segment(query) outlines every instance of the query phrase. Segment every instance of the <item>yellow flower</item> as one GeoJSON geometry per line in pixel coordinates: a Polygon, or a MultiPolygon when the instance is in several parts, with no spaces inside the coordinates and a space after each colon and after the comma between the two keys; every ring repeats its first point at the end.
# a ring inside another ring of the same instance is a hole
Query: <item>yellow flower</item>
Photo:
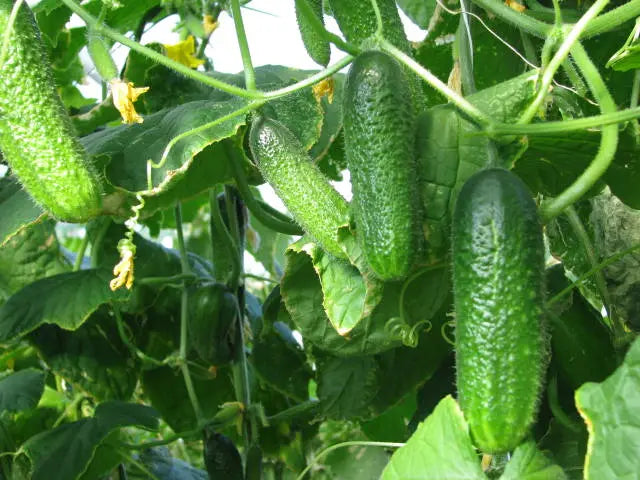
{"type": "Polygon", "coordinates": [[[173,60],[178,62],[190,68],[196,68],[204,63],[205,61],[194,56],[195,50],[194,36],[189,35],[186,40],[179,42],[174,45],[169,45],[163,44],[167,56],[173,60]]]}
{"type": "Polygon", "coordinates": [[[314,96],[318,102],[325,96],[327,96],[328,102],[332,104],[334,94],[335,82],[332,77],[328,77],[313,86],[312,88],[314,96]]]}
{"type": "Polygon", "coordinates": [[[214,18],[213,16],[209,15],[205,15],[203,21],[203,30],[204,28],[205,35],[210,36],[217,28],[219,24],[214,18]]]}
{"type": "Polygon", "coordinates": [[[505,0],[505,4],[508,6],[512,9],[520,13],[524,12],[526,9],[526,7],[517,1],[515,0],[505,0]]]}
{"type": "Polygon", "coordinates": [[[121,257],[120,262],[114,267],[113,272],[115,278],[110,281],[110,289],[114,291],[120,288],[124,285],[127,289],[131,290],[134,279],[134,264],[135,246],[125,238],[119,242],[118,247],[121,257]]]}
{"type": "Polygon", "coordinates": [[[149,90],[149,87],[135,88],[131,82],[125,82],[119,79],[114,79],[110,82],[110,86],[114,105],[120,113],[124,122],[129,124],[132,123],[143,123],[143,118],[137,113],[133,104],[138,98],[142,94],[149,90]]]}

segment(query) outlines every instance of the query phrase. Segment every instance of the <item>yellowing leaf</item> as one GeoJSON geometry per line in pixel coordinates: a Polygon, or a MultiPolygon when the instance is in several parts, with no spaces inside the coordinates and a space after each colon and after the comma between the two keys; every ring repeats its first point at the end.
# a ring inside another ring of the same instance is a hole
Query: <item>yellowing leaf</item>
{"type": "Polygon", "coordinates": [[[119,79],[115,79],[110,82],[111,91],[114,105],[120,113],[124,122],[129,124],[132,123],[143,123],[143,118],[137,113],[133,104],[138,98],[142,94],[149,90],[149,87],[135,88],[131,82],[125,82],[119,79]]]}
{"type": "Polygon", "coordinates": [[[204,60],[195,57],[195,46],[194,37],[190,35],[185,40],[173,45],[163,45],[167,56],[173,60],[178,62],[190,68],[196,68],[204,63],[204,60]]]}

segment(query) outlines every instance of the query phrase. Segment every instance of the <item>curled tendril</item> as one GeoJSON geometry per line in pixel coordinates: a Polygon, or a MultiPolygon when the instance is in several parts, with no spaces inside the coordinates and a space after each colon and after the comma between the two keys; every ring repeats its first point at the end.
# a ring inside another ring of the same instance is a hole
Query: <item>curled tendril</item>
{"type": "Polygon", "coordinates": [[[408,325],[404,320],[399,317],[392,317],[385,325],[385,329],[389,335],[395,338],[399,338],[405,346],[413,348],[417,347],[419,339],[419,334],[423,331],[430,331],[432,327],[432,323],[427,320],[420,321],[412,326],[408,325]]]}
{"type": "Polygon", "coordinates": [[[455,340],[451,337],[447,331],[447,327],[453,329],[455,325],[455,321],[454,323],[453,319],[442,324],[441,329],[441,334],[444,340],[451,345],[455,345],[455,340]]]}
{"type": "Polygon", "coordinates": [[[408,320],[404,305],[405,295],[409,285],[417,278],[421,277],[424,273],[444,267],[442,263],[428,266],[416,272],[408,278],[404,283],[401,290],[398,304],[399,316],[390,318],[385,325],[385,331],[394,338],[400,339],[404,345],[413,348],[417,347],[419,339],[419,334],[423,331],[429,332],[432,328],[432,323],[428,320],[424,319],[411,326],[408,320]]]}

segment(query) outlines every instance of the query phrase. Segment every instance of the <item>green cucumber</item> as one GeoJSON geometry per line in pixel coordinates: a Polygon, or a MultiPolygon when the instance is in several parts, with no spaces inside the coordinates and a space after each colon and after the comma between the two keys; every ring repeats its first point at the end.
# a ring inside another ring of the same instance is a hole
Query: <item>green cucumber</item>
{"type": "Polygon", "coordinates": [[[272,119],[258,116],[251,126],[249,141],[251,152],[264,178],[274,189],[294,218],[308,235],[316,241],[325,251],[338,258],[347,259],[346,255],[338,242],[337,228],[349,224],[349,211],[347,202],[331,185],[326,178],[312,161],[298,139],[282,124],[272,119]]]}
{"type": "Polygon", "coordinates": [[[189,299],[188,336],[190,344],[202,361],[209,365],[220,366],[228,363],[233,359],[235,348],[236,303],[233,295],[227,291],[226,286],[216,283],[208,283],[190,291],[189,299]]]}
{"type": "Polygon", "coordinates": [[[358,56],[353,63],[346,80],[343,104],[345,147],[353,192],[352,206],[358,240],[367,261],[374,273],[383,280],[400,279],[407,275],[420,245],[420,203],[417,188],[417,175],[414,148],[415,121],[409,87],[403,71],[396,61],[386,54],[378,51],[368,51],[358,56]]]}
{"type": "Polygon", "coordinates": [[[524,439],[536,417],[548,355],[547,338],[544,323],[544,250],[541,226],[535,204],[525,184],[514,174],[504,169],[492,168],[477,173],[465,183],[459,194],[454,212],[452,228],[454,297],[456,320],[456,356],[458,400],[468,422],[476,445],[486,453],[498,453],[512,450],[524,439]]]}
{"type": "MultiPolygon", "coordinates": [[[[0,149],[13,172],[33,199],[60,220],[72,222],[83,222],[101,213],[101,191],[99,178],[89,161],[87,154],[74,134],[73,128],[55,87],[49,60],[32,12],[23,2],[8,38],[8,48],[5,62],[0,69],[0,149]]],[[[0,0],[0,35],[4,36],[9,29],[9,19],[14,4],[14,0],[0,0]]]]}
{"type": "Polygon", "coordinates": [[[322,36],[322,34],[315,29],[313,24],[314,19],[309,18],[308,15],[314,15],[315,19],[319,25],[324,25],[322,0],[295,0],[296,17],[303,43],[310,57],[318,64],[326,67],[330,60],[330,44],[328,40],[322,36]]]}
{"type": "MultiPolygon", "coordinates": [[[[374,35],[377,30],[377,21],[371,0],[329,0],[333,15],[347,41],[359,47],[366,40],[374,35]]],[[[377,0],[382,20],[384,37],[389,40],[392,44],[407,54],[411,53],[410,45],[408,41],[394,0],[377,0]]]]}

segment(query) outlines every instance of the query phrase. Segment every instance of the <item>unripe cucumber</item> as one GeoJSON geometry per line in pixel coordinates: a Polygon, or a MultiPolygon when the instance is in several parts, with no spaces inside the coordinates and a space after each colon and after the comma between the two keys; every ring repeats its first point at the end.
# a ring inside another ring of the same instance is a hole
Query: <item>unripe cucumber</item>
{"type": "Polygon", "coordinates": [[[478,172],[466,182],[458,197],[453,219],[453,272],[456,325],[456,353],[458,400],[468,422],[476,445],[486,453],[497,453],[512,450],[523,440],[536,416],[547,358],[547,338],[543,323],[544,285],[544,251],[541,226],[534,201],[523,182],[508,170],[494,168],[478,172]]]}
{"type": "Polygon", "coordinates": [[[344,199],[332,186],[312,161],[299,141],[284,125],[272,119],[260,117],[252,123],[249,142],[252,154],[264,178],[274,189],[294,218],[307,233],[326,251],[336,257],[346,259],[346,255],[338,243],[337,234],[338,227],[349,224],[348,204],[344,199]]]}
{"type": "Polygon", "coordinates": [[[296,17],[301,35],[305,48],[312,59],[317,63],[323,66],[327,66],[330,60],[330,44],[313,26],[312,19],[308,18],[307,14],[313,14],[320,24],[324,24],[323,17],[323,9],[322,0],[295,0],[296,17]]]}
{"type": "Polygon", "coordinates": [[[399,279],[407,275],[418,250],[420,237],[419,228],[420,223],[416,165],[414,151],[414,137],[415,123],[409,87],[403,71],[396,61],[386,54],[378,51],[368,51],[358,56],[353,63],[346,80],[343,105],[345,146],[353,193],[352,205],[358,240],[368,263],[375,274],[383,280],[399,279]]]}
{"type": "MultiPolygon", "coordinates": [[[[31,10],[24,2],[19,10],[9,37],[7,54],[4,63],[0,68],[0,148],[13,172],[33,199],[62,221],[83,222],[99,214],[101,210],[101,191],[98,176],[90,164],[86,153],[74,134],[70,121],[55,87],[49,61],[31,10]]],[[[0,0],[0,36],[9,30],[9,18],[14,4],[14,0],[0,0]]]]}

